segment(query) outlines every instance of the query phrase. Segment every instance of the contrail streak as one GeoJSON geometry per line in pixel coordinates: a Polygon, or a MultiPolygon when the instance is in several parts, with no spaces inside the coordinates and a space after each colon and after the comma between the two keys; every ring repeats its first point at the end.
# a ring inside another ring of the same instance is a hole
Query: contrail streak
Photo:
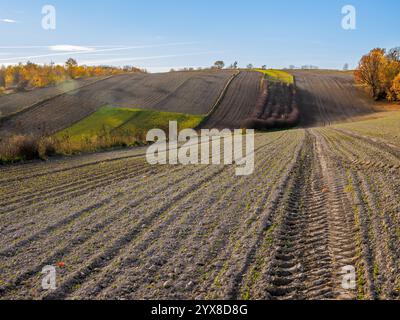
{"type": "Polygon", "coordinates": [[[9,58],[4,58],[0,59],[0,61],[28,60],[31,59],[48,57],[63,56],[82,54],[86,54],[102,52],[110,52],[135,49],[150,48],[162,47],[173,46],[193,44],[195,42],[187,42],[185,43],[175,43],[155,45],[148,45],[134,46],[117,48],[105,49],[93,50],[89,51],[87,50],[83,51],[67,52],[47,54],[43,55],[25,56],[9,58]]]}
{"type": "Polygon", "coordinates": [[[107,63],[124,62],[147,60],[160,59],[170,58],[183,57],[200,55],[215,54],[219,54],[222,52],[214,51],[210,51],[206,52],[202,52],[190,53],[178,54],[164,55],[152,56],[136,57],[124,58],[114,59],[96,60],[92,60],[82,61],[81,64],[87,64],[85,65],[94,64],[103,64],[107,63]]]}

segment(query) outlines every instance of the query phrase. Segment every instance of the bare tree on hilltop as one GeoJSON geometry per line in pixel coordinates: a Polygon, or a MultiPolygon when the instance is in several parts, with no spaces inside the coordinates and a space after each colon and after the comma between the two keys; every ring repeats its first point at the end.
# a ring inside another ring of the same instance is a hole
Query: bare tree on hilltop
{"type": "Polygon", "coordinates": [[[236,61],[228,67],[230,68],[228,69],[237,69],[238,67],[238,62],[236,61]]]}
{"type": "Polygon", "coordinates": [[[77,61],[75,59],[71,58],[69,58],[66,62],[65,64],[67,68],[77,67],[78,65],[77,61]]]}
{"type": "Polygon", "coordinates": [[[214,64],[214,67],[218,69],[222,69],[226,66],[225,65],[224,61],[220,60],[218,62],[217,60],[214,64]]]}

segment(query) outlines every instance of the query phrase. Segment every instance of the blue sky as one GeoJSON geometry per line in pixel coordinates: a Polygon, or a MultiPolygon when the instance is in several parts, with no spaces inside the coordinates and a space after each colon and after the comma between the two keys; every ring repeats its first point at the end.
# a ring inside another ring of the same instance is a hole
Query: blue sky
{"type": "Polygon", "coordinates": [[[265,65],[276,68],[309,64],[316,65],[322,68],[342,68],[346,62],[355,67],[361,55],[378,46],[388,48],[400,45],[399,0],[288,0],[284,1],[268,0],[82,0],[12,0],[0,0],[0,64],[10,64],[29,60],[38,63],[62,63],[70,56],[76,58],[78,62],[88,64],[133,65],[146,68],[152,71],[165,71],[171,68],[211,66],[215,60],[223,59],[228,65],[237,59],[241,67],[251,63],[257,66],[265,65]],[[357,30],[344,30],[341,26],[343,6],[351,4],[357,9],[357,30]],[[42,28],[42,6],[50,4],[56,8],[56,29],[49,31],[42,28]]]}

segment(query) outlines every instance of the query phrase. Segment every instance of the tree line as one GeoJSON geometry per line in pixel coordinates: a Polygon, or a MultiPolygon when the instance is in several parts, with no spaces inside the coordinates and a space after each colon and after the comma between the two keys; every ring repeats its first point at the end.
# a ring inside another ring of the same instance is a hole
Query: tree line
{"type": "Polygon", "coordinates": [[[57,65],[53,64],[45,65],[39,65],[28,61],[26,64],[11,65],[7,67],[4,66],[0,67],[0,94],[6,90],[10,89],[18,91],[22,91],[28,89],[44,87],[58,84],[67,80],[98,76],[106,76],[132,72],[146,72],[143,70],[129,66],[122,67],[100,66],[91,66],[79,65],[75,59],[68,59],[65,65],[57,65]]]}
{"type": "Polygon", "coordinates": [[[361,58],[358,68],[355,71],[355,78],[357,83],[367,87],[371,95],[375,100],[386,99],[390,101],[400,101],[400,46],[387,51],[381,48],[375,48],[361,58]]]}

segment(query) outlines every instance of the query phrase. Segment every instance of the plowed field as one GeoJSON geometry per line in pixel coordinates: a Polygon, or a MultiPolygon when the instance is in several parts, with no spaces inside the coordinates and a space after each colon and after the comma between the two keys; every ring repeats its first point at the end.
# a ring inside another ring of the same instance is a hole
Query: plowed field
{"type": "MultiPolygon", "coordinates": [[[[43,97],[48,99],[29,108],[24,109],[16,115],[0,120],[0,134],[50,134],[68,127],[86,117],[105,105],[126,108],[143,108],[161,111],[167,111],[199,115],[208,113],[233,73],[229,71],[205,71],[203,72],[175,72],[163,74],[131,74],[114,76],[57,96],[53,98],[48,98],[44,91],[36,91],[35,96],[43,92],[43,97]]],[[[19,110],[20,106],[27,104],[25,100],[36,100],[22,96],[15,96],[12,102],[7,101],[7,108],[19,110]]],[[[2,97],[0,101],[0,109],[2,109],[2,102],[6,97],[2,97]]]]}
{"type": "Polygon", "coordinates": [[[338,71],[303,71],[298,70],[291,73],[295,76],[300,107],[301,123],[304,126],[310,126],[327,125],[338,122],[351,120],[353,117],[368,114],[374,112],[376,108],[375,102],[361,90],[355,86],[353,75],[338,71]]]}
{"type": "Polygon", "coordinates": [[[204,124],[203,128],[232,128],[237,129],[241,128],[242,122],[250,117],[254,112],[256,105],[261,93],[261,81],[263,76],[261,73],[250,71],[241,71],[232,81],[226,91],[222,101],[204,124]]]}
{"type": "MultiPolygon", "coordinates": [[[[144,157],[145,149],[117,151],[0,168],[0,298],[18,299],[305,299],[400,299],[400,152],[399,121],[382,118],[365,122],[256,134],[255,174],[245,177],[236,177],[234,166],[149,166],[144,157]],[[47,292],[41,288],[42,268],[47,265],[57,266],[57,290],[47,292]],[[353,288],[343,287],[343,267],[354,269],[356,283],[353,288]]],[[[310,122],[331,123],[339,120],[338,115],[354,115],[352,107],[368,111],[368,107],[351,105],[346,95],[353,90],[340,80],[316,76],[299,83],[316,104],[302,100],[301,111],[309,108],[310,122]],[[332,103],[323,104],[324,97],[332,103]]],[[[223,127],[248,114],[248,98],[240,94],[240,87],[253,83],[249,97],[256,96],[259,78],[243,71],[232,83],[227,92],[228,102],[223,102],[210,119],[210,126],[223,127]],[[229,111],[229,100],[245,107],[229,111]]],[[[390,118],[400,117],[398,113],[391,113],[390,118]]]]}

